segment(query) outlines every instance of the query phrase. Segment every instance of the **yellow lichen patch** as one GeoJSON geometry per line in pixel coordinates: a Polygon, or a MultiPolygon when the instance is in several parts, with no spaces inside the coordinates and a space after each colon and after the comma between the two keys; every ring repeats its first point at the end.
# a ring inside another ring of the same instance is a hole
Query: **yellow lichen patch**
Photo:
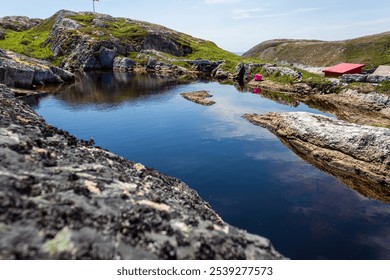
{"type": "Polygon", "coordinates": [[[100,189],[97,187],[97,183],[90,181],[86,180],[85,182],[84,180],[84,184],[90,192],[100,195],[101,193],[100,189]]]}
{"type": "Polygon", "coordinates": [[[134,168],[139,172],[141,172],[145,170],[146,169],[145,166],[139,163],[135,164],[134,163],[134,168]]]}
{"type": "Polygon", "coordinates": [[[137,186],[136,184],[131,183],[127,183],[119,181],[114,181],[113,183],[108,186],[109,187],[114,188],[118,188],[123,191],[123,194],[128,195],[130,195],[130,191],[132,191],[136,190],[137,186]]]}
{"type": "Polygon", "coordinates": [[[34,63],[16,55],[10,52],[7,52],[7,53],[13,60],[17,62],[28,66],[32,66],[39,67],[46,70],[50,69],[50,67],[44,64],[39,63],[35,62],[34,63]]]}
{"type": "Polygon", "coordinates": [[[146,200],[142,200],[137,203],[139,204],[151,207],[159,211],[168,212],[170,212],[170,206],[169,206],[165,204],[157,203],[150,201],[146,200]]]}
{"type": "Polygon", "coordinates": [[[72,245],[71,245],[69,229],[70,228],[66,227],[59,232],[58,232],[54,239],[47,241],[43,246],[43,250],[49,254],[50,255],[54,255],[58,253],[64,252],[71,249],[72,245]]]}

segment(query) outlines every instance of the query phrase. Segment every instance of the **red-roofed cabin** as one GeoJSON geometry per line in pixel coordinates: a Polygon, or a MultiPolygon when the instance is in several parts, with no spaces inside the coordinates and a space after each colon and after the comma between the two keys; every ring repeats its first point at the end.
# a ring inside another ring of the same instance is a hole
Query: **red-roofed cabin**
{"type": "Polygon", "coordinates": [[[323,70],[324,74],[325,72],[325,77],[337,77],[341,76],[345,74],[361,74],[362,72],[362,70],[365,65],[363,64],[356,64],[346,63],[342,63],[337,65],[323,70]]]}

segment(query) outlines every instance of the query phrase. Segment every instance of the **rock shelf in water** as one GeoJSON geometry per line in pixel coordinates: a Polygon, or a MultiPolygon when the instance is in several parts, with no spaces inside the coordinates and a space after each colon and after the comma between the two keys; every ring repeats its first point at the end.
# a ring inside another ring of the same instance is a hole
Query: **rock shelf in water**
{"type": "Polygon", "coordinates": [[[291,113],[269,113],[264,115],[250,114],[244,115],[244,118],[254,124],[267,128],[277,136],[287,146],[303,159],[336,177],[349,187],[356,190],[367,197],[390,203],[390,129],[384,128],[365,126],[353,124],[323,116],[300,112],[291,113]]]}
{"type": "Polygon", "coordinates": [[[186,99],[198,104],[205,106],[210,106],[215,104],[215,101],[205,99],[207,98],[214,97],[206,91],[196,91],[194,92],[182,93],[181,95],[186,99]]]}

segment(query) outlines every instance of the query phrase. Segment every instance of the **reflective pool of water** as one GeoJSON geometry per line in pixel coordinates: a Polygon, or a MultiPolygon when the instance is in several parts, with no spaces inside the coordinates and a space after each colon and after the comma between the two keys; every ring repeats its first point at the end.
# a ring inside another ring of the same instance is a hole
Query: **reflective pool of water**
{"type": "Polygon", "coordinates": [[[97,145],[133,161],[139,162],[182,180],[197,191],[228,223],[251,232],[270,238],[276,249],[291,259],[390,259],[390,205],[369,199],[346,187],[336,179],[305,162],[286,147],[268,130],[253,125],[241,118],[244,113],[257,113],[295,111],[305,111],[324,114],[303,104],[297,104],[282,96],[264,92],[253,93],[237,90],[234,86],[204,81],[180,83],[169,79],[142,75],[103,73],[88,73],[81,76],[76,84],[64,87],[54,94],[32,99],[28,101],[50,124],[68,131],[82,139],[93,138],[97,145]],[[180,93],[205,89],[212,94],[215,105],[206,108],[181,98],[180,93]]]}

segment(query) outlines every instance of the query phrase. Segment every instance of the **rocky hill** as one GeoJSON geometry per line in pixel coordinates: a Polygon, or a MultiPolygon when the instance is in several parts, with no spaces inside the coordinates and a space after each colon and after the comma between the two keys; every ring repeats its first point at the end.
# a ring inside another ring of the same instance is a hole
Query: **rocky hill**
{"type": "Polygon", "coordinates": [[[328,66],[343,62],[358,63],[365,63],[367,68],[373,68],[383,64],[390,64],[390,32],[389,32],[343,41],[329,41],[307,40],[296,40],[280,39],[263,42],[244,53],[245,57],[257,58],[268,61],[294,63],[319,67],[328,66]]]}
{"type": "Polygon", "coordinates": [[[0,48],[8,50],[28,56],[49,61],[58,66],[70,71],[79,70],[115,69],[119,71],[131,71],[135,68],[143,68],[147,70],[163,70],[173,72],[185,72],[189,70],[218,74],[226,77],[226,71],[232,71],[241,60],[239,56],[221,49],[212,42],[196,38],[155,24],[124,18],[117,18],[101,14],[86,12],[78,13],[62,10],[46,20],[29,19],[24,17],[12,17],[12,21],[6,18],[0,19],[0,48]]]}

